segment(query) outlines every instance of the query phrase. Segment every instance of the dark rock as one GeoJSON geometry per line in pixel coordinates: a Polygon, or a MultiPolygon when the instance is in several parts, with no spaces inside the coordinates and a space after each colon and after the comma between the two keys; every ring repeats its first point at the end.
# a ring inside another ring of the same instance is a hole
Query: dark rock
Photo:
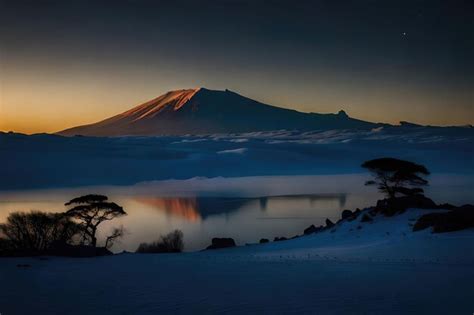
{"type": "Polygon", "coordinates": [[[457,207],[453,205],[448,203],[443,203],[445,204],[441,204],[437,206],[438,209],[442,209],[451,210],[457,208],[457,207]]]}
{"type": "Polygon", "coordinates": [[[285,237],[275,237],[274,240],[275,242],[280,241],[285,241],[289,239],[285,237]]]}
{"type": "Polygon", "coordinates": [[[361,211],[358,207],[347,220],[349,221],[353,221],[354,220],[360,215],[361,211]]]}
{"type": "Polygon", "coordinates": [[[334,226],[335,225],[331,220],[327,218],[325,222],[326,224],[326,228],[330,228],[334,226]]]}
{"type": "Polygon", "coordinates": [[[341,214],[341,219],[344,220],[349,218],[352,217],[353,213],[351,210],[345,209],[347,210],[343,210],[341,214]]]}
{"type": "Polygon", "coordinates": [[[438,209],[437,205],[430,199],[422,195],[411,195],[402,197],[385,199],[377,201],[377,204],[373,211],[382,213],[387,216],[391,216],[405,211],[410,208],[429,209],[438,209]]]}
{"type": "Polygon", "coordinates": [[[322,230],[322,229],[321,225],[320,227],[316,227],[315,225],[312,225],[310,226],[304,230],[304,235],[308,235],[311,234],[316,233],[322,230]]]}
{"type": "Polygon", "coordinates": [[[365,214],[364,214],[361,220],[361,222],[372,222],[373,220],[369,215],[365,214]]]}
{"type": "Polygon", "coordinates": [[[368,213],[372,216],[376,216],[379,211],[378,212],[377,208],[373,207],[374,208],[369,208],[368,213]]]}
{"type": "Polygon", "coordinates": [[[448,212],[434,212],[426,214],[420,217],[415,224],[412,231],[417,231],[432,227],[432,231],[435,233],[439,233],[455,231],[471,228],[474,228],[474,205],[464,205],[464,206],[455,208],[448,212]]]}
{"type": "Polygon", "coordinates": [[[236,246],[235,241],[231,238],[214,238],[212,240],[212,244],[206,248],[209,249],[217,249],[224,248],[235,247],[236,246]]]}
{"type": "Polygon", "coordinates": [[[260,239],[259,243],[261,244],[266,243],[270,242],[269,241],[269,240],[265,238],[261,238],[263,239],[260,239]]]}
{"type": "Polygon", "coordinates": [[[312,225],[305,229],[304,231],[304,235],[308,235],[316,232],[317,230],[317,229],[313,223],[312,225]]]}
{"type": "Polygon", "coordinates": [[[422,188],[414,188],[400,187],[396,187],[398,188],[394,188],[394,192],[402,194],[406,196],[421,195],[425,192],[424,191],[422,188]]]}
{"type": "Polygon", "coordinates": [[[454,210],[463,211],[474,211],[474,205],[468,204],[464,205],[460,207],[458,207],[454,210]]]}

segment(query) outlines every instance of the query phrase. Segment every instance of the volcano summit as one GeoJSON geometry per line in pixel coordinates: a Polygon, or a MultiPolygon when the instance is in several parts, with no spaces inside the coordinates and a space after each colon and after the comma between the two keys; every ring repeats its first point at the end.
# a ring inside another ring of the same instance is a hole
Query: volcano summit
{"type": "Polygon", "coordinates": [[[233,133],[287,129],[304,131],[310,130],[349,129],[369,129],[377,126],[376,124],[351,118],[342,110],[337,114],[328,114],[306,113],[264,104],[228,90],[222,91],[199,88],[171,91],[154,99],[120,114],[92,124],[75,127],[61,131],[57,134],[71,136],[75,135],[96,136],[120,136],[131,135],[144,136],[198,134],[223,133],[233,133]]]}

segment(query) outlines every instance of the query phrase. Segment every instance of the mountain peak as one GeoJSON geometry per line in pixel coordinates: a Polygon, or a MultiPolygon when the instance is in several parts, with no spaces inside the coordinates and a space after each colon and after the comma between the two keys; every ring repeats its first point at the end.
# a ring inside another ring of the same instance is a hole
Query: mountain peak
{"type": "Polygon", "coordinates": [[[319,130],[361,128],[373,128],[375,124],[350,118],[343,109],[337,114],[323,114],[305,113],[294,110],[273,106],[256,101],[229,90],[212,90],[204,88],[191,88],[171,91],[122,113],[93,124],[75,127],[59,132],[62,135],[82,135],[105,136],[138,135],[178,135],[189,134],[234,133],[283,129],[292,130],[319,130]]]}
{"type": "Polygon", "coordinates": [[[336,114],[340,117],[349,118],[349,115],[343,110],[341,110],[336,114]]]}

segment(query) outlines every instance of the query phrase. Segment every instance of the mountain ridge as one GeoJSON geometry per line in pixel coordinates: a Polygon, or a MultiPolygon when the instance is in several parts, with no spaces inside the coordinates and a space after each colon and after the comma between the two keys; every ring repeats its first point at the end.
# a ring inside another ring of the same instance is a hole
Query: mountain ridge
{"type": "Polygon", "coordinates": [[[305,113],[295,110],[268,105],[246,97],[229,90],[219,91],[202,88],[184,89],[171,91],[119,114],[91,124],[78,126],[60,131],[56,134],[68,136],[78,135],[91,136],[118,136],[135,135],[140,136],[227,133],[276,130],[280,129],[297,130],[360,129],[368,129],[383,125],[351,118],[343,109],[336,114],[305,113]]]}

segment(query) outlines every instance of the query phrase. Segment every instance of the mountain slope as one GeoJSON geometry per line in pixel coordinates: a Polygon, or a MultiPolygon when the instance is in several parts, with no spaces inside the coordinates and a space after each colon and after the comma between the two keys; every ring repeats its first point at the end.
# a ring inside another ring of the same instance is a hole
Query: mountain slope
{"type": "Polygon", "coordinates": [[[230,91],[218,91],[202,88],[171,91],[159,97],[118,115],[93,124],[75,127],[58,132],[62,135],[114,136],[131,135],[167,135],[229,133],[286,129],[308,130],[347,129],[361,129],[374,128],[376,124],[350,118],[345,112],[341,111],[337,114],[327,114],[305,113],[264,104],[242,96],[230,91]]]}

